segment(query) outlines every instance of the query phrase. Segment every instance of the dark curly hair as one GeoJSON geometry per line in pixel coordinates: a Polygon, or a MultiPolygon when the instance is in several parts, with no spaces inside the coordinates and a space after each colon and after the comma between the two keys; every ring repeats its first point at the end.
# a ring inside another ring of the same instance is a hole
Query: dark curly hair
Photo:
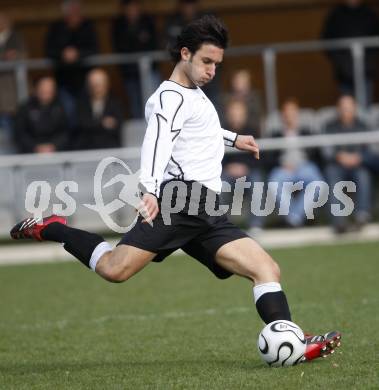
{"type": "Polygon", "coordinates": [[[212,44],[220,48],[225,49],[228,44],[228,32],[222,21],[213,15],[205,15],[200,18],[194,20],[187,25],[176,39],[176,40],[168,49],[171,57],[174,62],[177,63],[181,60],[181,49],[186,46],[192,54],[195,54],[202,44],[212,44]]]}

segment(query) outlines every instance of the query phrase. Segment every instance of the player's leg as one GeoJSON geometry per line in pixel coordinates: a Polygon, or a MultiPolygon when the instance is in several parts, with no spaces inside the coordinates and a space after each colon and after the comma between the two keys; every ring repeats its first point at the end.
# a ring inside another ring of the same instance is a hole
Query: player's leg
{"type": "MultiPolygon", "coordinates": [[[[274,261],[256,242],[249,238],[243,238],[226,243],[220,247],[215,256],[215,259],[218,264],[229,271],[249,279],[254,282],[253,293],[257,310],[263,321],[267,323],[278,320],[286,320],[291,321],[291,316],[287,300],[285,295],[281,288],[280,281],[280,271],[278,266],[274,261]]],[[[341,334],[337,331],[333,331],[322,335],[311,335],[309,333],[306,337],[307,347],[306,345],[305,359],[309,361],[319,357],[325,357],[333,353],[336,347],[340,345],[341,334]]]]}
{"type": "Polygon", "coordinates": [[[226,243],[219,248],[215,255],[215,260],[220,266],[233,273],[247,278],[254,283],[253,293],[257,310],[260,316],[265,323],[269,323],[276,320],[291,320],[290,312],[286,297],[280,285],[280,268],[267,252],[257,243],[253,239],[245,237],[226,243]]]}
{"type": "MultiPolygon", "coordinates": [[[[228,234],[223,237],[220,234],[210,235],[204,239],[203,235],[194,239],[182,248],[185,252],[207,267],[215,276],[221,279],[225,279],[236,273],[245,277],[251,280],[277,280],[277,282],[265,283],[259,284],[254,287],[254,295],[256,299],[258,294],[262,293],[257,304],[258,311],[265,322],[283,319],[290,320],[288,305],[283,292],[280,291],[279,275],[277,266],[269,256],[265,253],[266,260],[263,260],[265,271],[257,274],[254,270],[250,270],[250,266],[245,264],[245,261],[235,263],[233,260],[220,261],[221,265],[217,262],[214,250],[223,240],[226,244],[232,242],[236,243],[244,239],[242,232],[235,227],[231,229],[229,224],[224,232],[228,234]],[[271,313],[272,318],[267,317],[267,312],[271,313]],[[273,279],[267,279],[271,273],[273,279]],[[275,296],[279,294],[283,297],[275,296]]],[[[324,357],[334,352],[334,349],[340,345],[341,333],[336,331],[332,331],[322,335],[314,335],[306,334],[306,340],[307,344],[305,357],[308,361],[320,357],[324,357]]],[[[249,253],[249,259],[251,254],[261,257],[263,249],[258,246],[254,248],[253,253],[249,253]]],[[[240,252],[238,256],[243,257],[240,252]]],[[[262,266],[257,264],[258,268],[262,266]]]]}
{"type": "Polygon", "coordinates": [[[65,218],[53,215],[38,222],[32,218],[26,219],[15,226],[11,231],[12,238],[17,239],[29,238],[41,241],[51,241],[63,243],[66,250],[80,261],[87,267],[92,269],[105,279],[114,282],[121,282],[128,279],[152,260],[157,254],[128,245],[121,245],[113,249],[111,245],[104,240],[100,235],[67,226],[65,218]]]}
{"type": "Polygon", "coordinates": [[[96,259],[98,261],[93,260],[90,265],[95,272],[105,279],[111,282],[123,282],[127,280],[143,268],[152,261],[156,254],[142,249],[127,245],[119,245],[111,251],[106,252],[96,259]]]}

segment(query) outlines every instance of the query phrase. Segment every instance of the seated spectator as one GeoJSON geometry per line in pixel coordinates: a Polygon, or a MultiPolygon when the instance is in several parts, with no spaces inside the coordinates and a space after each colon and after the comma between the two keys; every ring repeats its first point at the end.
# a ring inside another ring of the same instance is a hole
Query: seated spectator
{"type": "MultiPolygon", "coordinates": [[[[15,75],[13,71],[0,71],[0,154],[12,153],[14,151],[14,147],[12,143],[13,121],[13,117],[17,107],[17,93],[15,75]]],[[[18,60],[25,56],[25,49],[23,40],[19,34],[14,30],[10,21],[6,14],[0,12],[0,62],[18,60]]]]}
{"type": "MultiPolygon", "coordinates": [[[[118,53],[131,53],[157,50],[158,48],[156,37],[156,31],[154,19],[149,15],[143,12],[140,0],[121,0],[121,14],[113,21],[112,30],[112,38],[113,50],[118,53]]],[[[123,65],[121,68],[130,106],[130,116],[133,118],[144,118],[144,104],[142,95],[139,68],[137,63],[123,65]]],[[[154,66],[152,77],[155,85],[152,89],[159,84],[160,77],[156,66],[154,66]]]]}
{"type": "Polygon", "coordinates": [[[121,146],[121,129],[123,121],[123,114],[121,104],[111,95],[108,75],[103,69],[94,69],[87,75],[87,94],[79,101],[78,108],[78,124],[77,131],[74,137],[74,148],[79,149],[90,149],[115,148],[121,146]]]}
{"type": "MultiPolygon", "coordinates": [[[[336,39],[375,36],[379,36],[379,19],[375,11],[367,5],[363,4],[363,0],[345,0],[343,4],[336,5],[330,12],[325,22],[322,34],[322,39],[336,39]]],[[[339,85],[340,93],[345,94],[354,95],[354,72],[351,51],[347,49],[345,50],[329,50],[327,54],[334,68],[335,77],[339,85]]],[[[365,67],[364,71],[366,80],[366,105],[371,104],[373,99],[374,83],[377,72],[378,62],[378,49],[366,49],[365,58],[365,67]]]]}
{"type": "Polygon", "coordinates": [[[259,92],[254,89],[252,83],[252,77],[250,72],[246,69],[239,69],[234,72],[230,80],[230,90],[223,95],[223,105],[225,108],[231,99],[240,99],[246,103],[248,111],[248,124],[255,129],[260,129],[261,125],[261,121],[263,114],[263,109],[262,98],[259,92]]]}
{"type": "MultiPolygon", "coordinates": [[[[234,153],[233,152],[225,154],[223,161],[223,169],[222,180],[228,182],[233,187],[237,179],[244,176],[246,177],[246,181],[251,183],[251,189],[252,191],[254,182],[258,181],[262,181],[262,173],[260,168],[259,161],[252,158],[251,154],[245,153],[234,153]]],[[[257,138],[258,134],[258,129],[253,129],[248,122],[248,108],[244,101],[236,99],[230,100],[226,108],[225,121],[223,125],[225,128],[242,135],[252,135],[257,138]]],[[[262,218],[249,213],[248,222],[248,228],[256,231],[262,227],[263,223],[262,218]]]]}
{"type": "Polygon", "coordinates": [[[289,188],[284,187],[283,182],[304,182],[304,188],[313,181],[319,181],[324,180],[320,171],[315,162],[317,159],[317,151],[296,147],[296,137],[310,135],[310,130],[300,126],[299,119],[299,105],[296,99],[287,99],[282,106],[281,112],[282,128],[273,130],[272,137],[283,137],[283,144],[289,145],[291,143],[294,147],[280,150],[270,153],[268,161],[272,168],[268,180],[270,182],[278,182],[278,189],[276,195],[276,199],[279,204],[286,209],[290,209],[288,215],[283,216],[287,224],[292,227],[298,227],[304,224],[306,219],[306,213],[312,206],[314,200],[314,196],[318,197],[319,194],[306,195],[305,189],[299,191],[294,197],[289,188]]]}
{"type": "Polygon", "coordinates": [[[88,68],[82,65],[82,60],[86,57],[98,53],[97,39],[93,23],[82,15],[82,9],[80,0],[66,0],[62,2],[63,19],[55,22],[49,27],[46,43],[46,52],[48,57],[55,61],[55,74],[59,89],[60,97],[70,120],[70,124],[74,126],[75,101],[81,94],[84,86],[85,78],[88,68]]]}
{"type": "Polygon", "coordinates": [[[69,131],[67,127],[67,116],[62,105],[57,97],[56,84],[52,77],[43,77],[36,82],[33,96],[24,104],[18,110],[15,121],[15,142],[20,153],[50,153],[61,150],[65,150],[68,144],[69,136],[69,131]]]}
{"type": "MultiPolygon", "coordinates": [[[[355,228],[359,228],[369,221],[371,209],[371,182],[370,175],[367,169],[364,165],[364,156],[367,149],[367,145],[337,145],[339,146],[325,148],[324,152],[327,163],[326,172],[330,188],[340,181],[353,181],[356,185],[356,193],[355,206],[353,214],[356,223],[355,228]]],[[[342,96],[338,101],[338,118],[327,124],[325,130],[326,134],[347,133],[354,133],[367,130],[367,126],[357,116],[357,110],[356,103],[353,97],[349,96],[342,96]]],[[[347,217],[337,216],[331,216],[334,229],[338,233],[342,233],[355,226],[351,225],[349,226],[347,217]]],[[[333,203],[341,204],[331,193],[333,203]]]]}

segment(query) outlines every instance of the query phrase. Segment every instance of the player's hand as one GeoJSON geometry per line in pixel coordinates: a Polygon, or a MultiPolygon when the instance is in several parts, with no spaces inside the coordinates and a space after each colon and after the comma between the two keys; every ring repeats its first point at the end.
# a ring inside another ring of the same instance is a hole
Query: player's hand
{"type": "Polygon", "coordinates": [[[235,146],[237,149],[251,152],[258,161],[260,157],[259,154],[259,147],[255,140],[253,136],[245,135],[238,135],[235,142],[235,146]]]}
{"type": "Polygon", "coordinates": [[[138,209],[138,211],[144,218],[143,223],[149,223],[151,224],[152,222],[156,217],[159,211],[158,202],[157,198],[153,195],[149,193],[145,193],[142,198],[142,201],[138,209]]]}

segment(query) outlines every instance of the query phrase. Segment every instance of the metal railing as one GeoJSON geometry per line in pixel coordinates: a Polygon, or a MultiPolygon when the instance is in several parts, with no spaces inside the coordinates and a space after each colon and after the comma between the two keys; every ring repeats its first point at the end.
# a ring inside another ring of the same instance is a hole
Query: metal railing
{"type": "MultiPolygon", "coordinates": [[[[0,156],[0,168],[17,168],[35,166],[42,166],[60,164],[68,166],[73,163],[95,162],[107,157],[111,156],[123,159],[127,158],[129,160],[139,159],[141,154],[141,147],[126,147],[124,148],[114,148],[91,150],[56,152],[49,154],[20,154],[0,156]]],[[[319,134],[295,137],[291,137],[291,142],[283,142],[286,138],[261,138],[256,140],[261,151],[267,151],[288,149],[295,148],[312,148],[343,145],[366,144],[370,145],[379,143],[379,128],[378,130],[357,132],[355,133],[319,134]]],[[[229,152],[233,149],[229,148],[225,151],[229,152]]]]}
{"type": "MultiPolygon", "coordinates": [[[[319,51],[348,49],[351,53],[353,62],[355,93],[358,104],[362,107],[366,107],[365,62],[365,48],[379,48],[379,37],[364,37],[362,38],[310,41],[287,43],[280,43],[265,45],[251,45],[232,47],[226,51],[226,57],[249,56],[261,56],[263,61],[265,82],[266,103],[268,113],[276,112],[278,105],[278,96],[276,75],[277,71],[277,60],[278,54],[287,53],[315,52],[319,51]]],[[[144,77],[140,77],[143,102],[146,102],[153,91],[152,68],[154,62],[169,61],[168,53],[164,51],[153,51],[129,54],[112,54],[91,56],[83,60],[83,65],[99,66],[128,64],[137,63],[140,73],[144,77]]],[[[28,96],[28,70],[50,69],[53,65],[53,61],[46,59],[30,59],[16,61],[0,62],[0,71],[14,71],[16,76],[18,97],[21,102],[28,96]]]]}

